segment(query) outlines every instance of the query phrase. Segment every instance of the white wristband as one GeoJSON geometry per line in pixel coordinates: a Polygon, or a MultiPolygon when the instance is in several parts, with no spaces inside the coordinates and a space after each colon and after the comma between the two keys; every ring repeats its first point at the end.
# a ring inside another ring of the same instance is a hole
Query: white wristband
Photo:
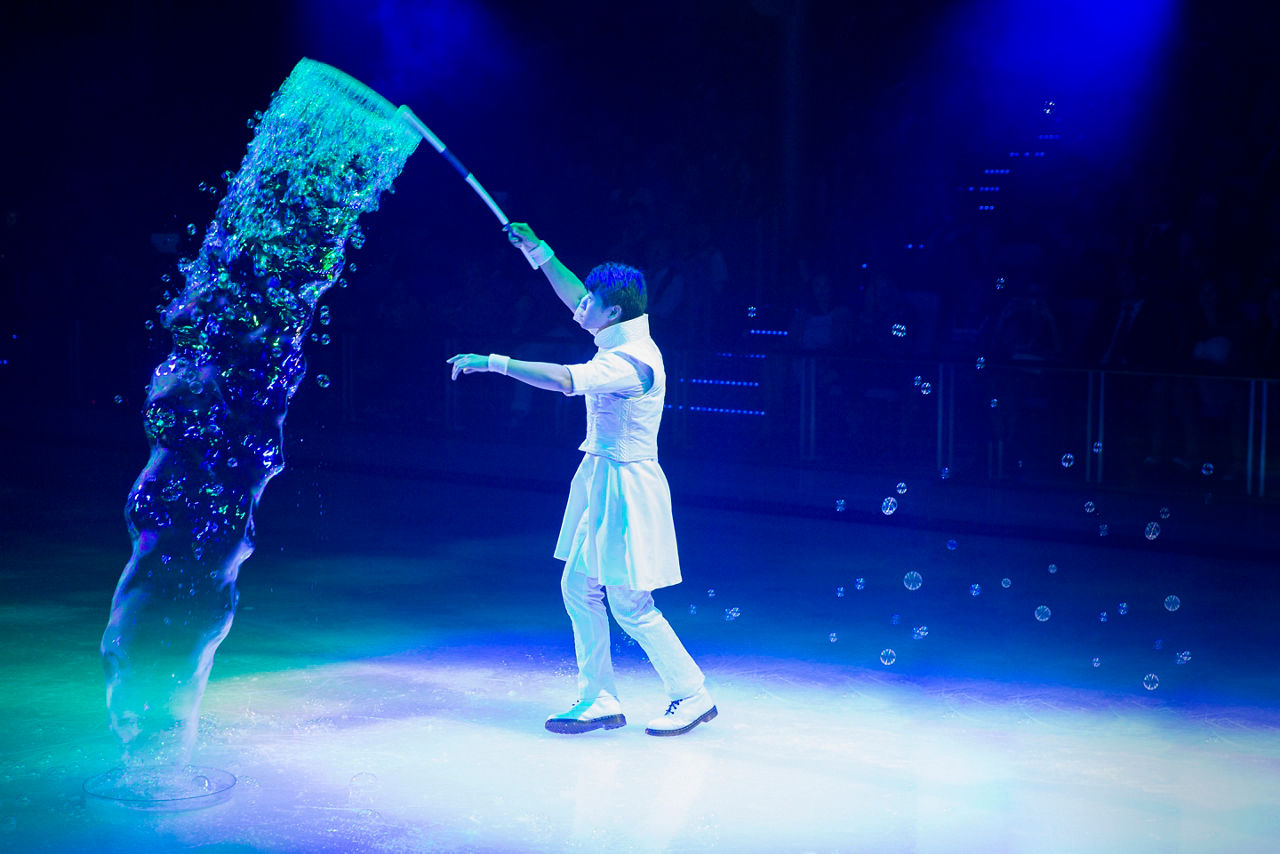
{"type": "Polygon", "coordinates": [[[535,268],[540,268],[555,256],[554,250],[544,241],[540,241],[537,245],[530,249],[524,251],[525,256],[535,268]]]}
{"type": "Polygon", "coordinates": [[[505,375],[508,373],[509,357],[497,354],[489,354],[487,370],[505,375]]]}

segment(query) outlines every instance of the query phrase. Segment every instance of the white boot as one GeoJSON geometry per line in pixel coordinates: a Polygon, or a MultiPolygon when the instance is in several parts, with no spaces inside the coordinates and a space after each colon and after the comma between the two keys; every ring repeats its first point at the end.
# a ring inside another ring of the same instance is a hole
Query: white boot
{"type": "Polygon", "coordinates": [[[700,723],[709,721],[717,716],[718,711],[705,687],[702,687],[692,696],[671,702],[664,715],[649,722],[645,732],[650,735],[659,736],[673,736],[687,733],[700,723]]]}
{"type": "Polygon", "coordinates": [[[583,733],[598,729],[614,729],[624,726],[626,722],[619,701],[607,692],[602,691],[595,697],[581,700],[566,712],[549,717],[544,727],[551,732],[567,734],[583,733]]]}

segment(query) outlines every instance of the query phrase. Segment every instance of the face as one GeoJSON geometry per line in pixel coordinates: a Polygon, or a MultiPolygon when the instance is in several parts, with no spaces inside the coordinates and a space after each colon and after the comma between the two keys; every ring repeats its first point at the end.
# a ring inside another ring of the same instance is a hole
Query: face
{"type": "Polygon", "coordinates": [[[584,329],[594,333],[617,322],[621,313],[621,307],[615,306],[605,307],[595,293],[588,291],[579,303],[574,313],[574,320],[584,329]]]}

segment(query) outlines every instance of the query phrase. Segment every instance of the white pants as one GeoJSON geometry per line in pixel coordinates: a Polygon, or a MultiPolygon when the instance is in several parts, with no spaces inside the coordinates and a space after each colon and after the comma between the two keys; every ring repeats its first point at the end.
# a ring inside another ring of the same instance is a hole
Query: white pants
{"type": "Polygon", "coordinates": [[[623,586],[601,586],[597,580],[566,565],[561,583],[565,606],[573,626],[580,698],[593,698],[602,690],[617,698],[617,693],[610,651],[610,630],[604,602],[607,590],[609,608],[620,627],[640,645],[659,674],[670,700],[684,699],[698,692],[704,681],[703,674],[681,643],[668,622],[654,604],[651,592],[623,586]]]}

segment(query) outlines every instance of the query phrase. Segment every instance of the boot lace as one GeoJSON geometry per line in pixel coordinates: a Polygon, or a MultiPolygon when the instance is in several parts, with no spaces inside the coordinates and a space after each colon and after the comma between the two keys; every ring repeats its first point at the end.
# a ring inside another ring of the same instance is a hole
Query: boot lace
{"type": "Polygon", "coordinates": [[[681,700],[675,700],[670,702],[668,708],[664,714],[666,715],[670,715],[674,714],[676,709],[680,704],[684,700],[680,699],[681,700]]]}

